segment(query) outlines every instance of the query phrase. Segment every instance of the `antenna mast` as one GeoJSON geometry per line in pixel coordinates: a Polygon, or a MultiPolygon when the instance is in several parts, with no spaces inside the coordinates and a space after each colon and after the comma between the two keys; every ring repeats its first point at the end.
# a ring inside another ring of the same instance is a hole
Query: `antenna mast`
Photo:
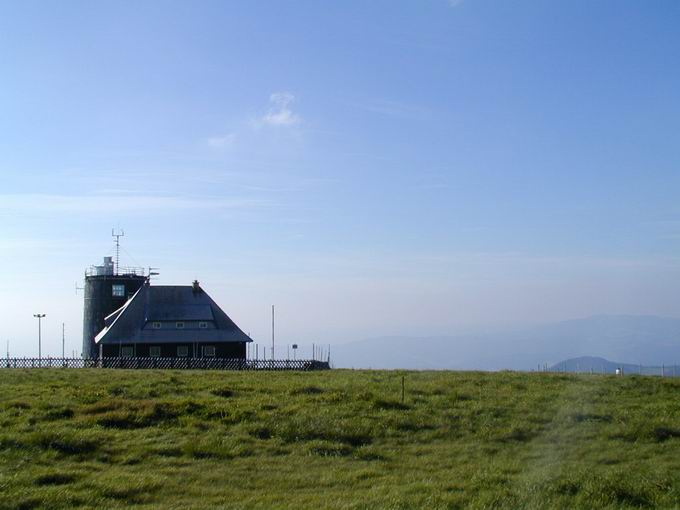
{"type": "Polygon", "coordinates": [[[116,233],[115,229],[112,229],[112,237],[115,237],[116,241],[115,242],[116,247],[115,254],[115,265],[114,274],[118,275],[119,271],[119,266],[120,244],[120,237],[123,237],[125,235],[123,230],[121,229],[116,233]]]}

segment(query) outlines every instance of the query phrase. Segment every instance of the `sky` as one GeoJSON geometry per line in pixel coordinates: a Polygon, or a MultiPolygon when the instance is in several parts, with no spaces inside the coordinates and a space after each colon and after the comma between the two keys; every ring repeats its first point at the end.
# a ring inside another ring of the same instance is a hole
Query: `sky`
{"type": "Polygon", "coordinates": [[[277,338],[282,343],[341,343],[382,335],[439,335],[605,314],[646,314],[680,317],[680,3],[674,0],[526,0],[221,1],[177,2],[169,1],[0,2],[0,338],[9,341],[12,355],[30,356],[37,353],[37,313],[43,313],[44,354],[61,353],[61,326],[65,323],[67,352],[80,349],[82,336],[82,283],[84,269],[113,253],[112,228],[123,229],[121,264],[161,268],[155,284],[189,284],[195,278],[244,330],[263,343],[270,337],[270,305],[277,306],[277,338]]]}

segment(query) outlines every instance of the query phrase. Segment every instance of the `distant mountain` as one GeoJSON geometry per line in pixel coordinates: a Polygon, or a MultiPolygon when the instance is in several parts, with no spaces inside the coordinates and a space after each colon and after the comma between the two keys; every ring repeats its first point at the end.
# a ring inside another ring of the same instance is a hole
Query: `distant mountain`
{"type": "Polygon", "coordinates": [[[595,316],[589,318],[567,321],[520,330],[489,334],[431,337],[383,337],[334,346],[332,360],[334,366],[352,368],[384,368],[490,370],[510,369],[521,370],[530,370],[547,365],[551,366],[562,360],[588,356],[622,360],[634,365],[655,365],[680,363],[680,319],[645,316],[595,316]]]}
{"type": "Polygon", "coordinates": [[[658,375],[673,376],[680,376],[680,365],[668,364],[663,364],[656,366],[648,366],[640,364],[621,363],[614,362],[598,357],[580,357],[563,361],[548,368],[548,370],[558,372],[589,373],[615,373],[617,369],[623,369],[624,374],[658,375]]]}

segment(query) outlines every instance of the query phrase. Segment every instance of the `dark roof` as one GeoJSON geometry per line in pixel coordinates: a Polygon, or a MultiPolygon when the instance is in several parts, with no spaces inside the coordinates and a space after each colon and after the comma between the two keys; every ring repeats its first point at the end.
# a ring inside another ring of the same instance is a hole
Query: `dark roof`
{"type": "Polygon", "coordinates": [[[125,305],[105,318],[105,328],[94,338],[98,344],[139,343],[149,343],[236,342],[248,342],[252,341],[209,296],[202,288],[190,286],[152,286],[145,283],[125,305]],[[158,330],[146,325],[155,321],[187,322],[194,321],[202,321],[209,322],[211,327],[204,329],[191,328],[181,329],[162,328],[158,330]]]}

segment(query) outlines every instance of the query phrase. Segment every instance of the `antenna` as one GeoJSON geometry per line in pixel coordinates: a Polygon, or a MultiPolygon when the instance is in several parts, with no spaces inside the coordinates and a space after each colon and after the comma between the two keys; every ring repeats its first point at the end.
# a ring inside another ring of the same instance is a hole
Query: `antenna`
{"type": "Polygon", "coordinates": [[[119,266],[120,244],[120,237],[123,237],[125,235],[123,230],[121,229],[116,233],[115,229],[112,229],[112,237],[116,238],[115,245],[116,243],[115,260],[115,267],[114,274],[118,274],[119,270],[119,266]]]}
{"type": "Polygon", "coordinates": [[[157,276],[161,274],[157,271],[159,271],[159,268],[152,267],[148,267],[148,278],[149,282],[150,282],[153,276],[157,276]]]}
{"type": "Polygon", "coordinates": [[[75,294],[78,295],[78,291],[81,290],[81,291],[84,290],[84,287],[79,287],[77,282],[75,282],[75,294]]]}

